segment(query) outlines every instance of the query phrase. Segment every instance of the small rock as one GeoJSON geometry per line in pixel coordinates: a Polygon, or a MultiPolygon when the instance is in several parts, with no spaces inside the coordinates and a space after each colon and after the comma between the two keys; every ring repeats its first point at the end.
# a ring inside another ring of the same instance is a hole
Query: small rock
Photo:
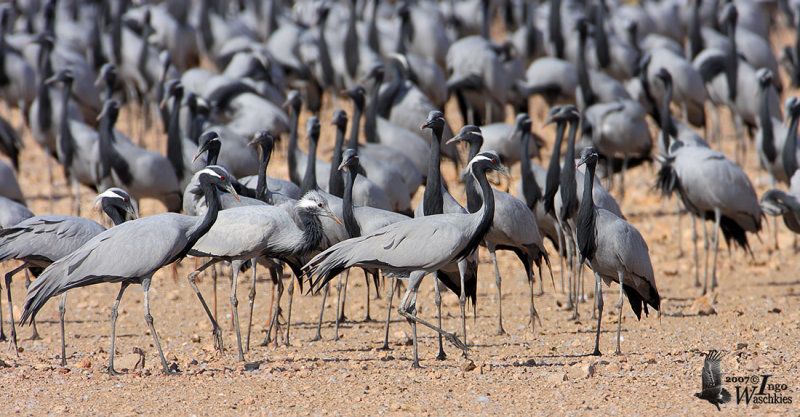
{"type": "Polygon", "coordinates": [[[646,354],[644,357],[644,362],[650,364],[656,364],[657,362],[657,361],[654,355],[650,354],[646,354]]]}
{"type": "Polygon", "coordinates": [[[70,372],[70,369],[66,367],[62,367],[58,368],[58,373],[62,374],[66,374],[70,372]]]}
{"type": "Polygon", "coordinates": [[[472,360],[468,360],[462,364],[461,369],[464,372],[469,372],[473,371],[477,367],[473,361],[472,360]]]}
{"type": "Polygon", "coordinates": [[[483,403],[487,404],[491,401],[490,400],[487,396],[478,396],[477,398],[476,396],[475,402],[483,403]]]}
{"type": "Polygon", "coordinates": [[[91,360],[87,357],[85,357],[76,365],[78,368],[85,369],[90,369],[92,365],[92,364],[91,360]]]}
{"type": "Polygon", "coordinates": [[[774,313],[778,314],[782,312],[782,309],[776,307],[770,310],[769,309],[769,313],[774,313]]]}
{"type": "Polygon", "coordinates": [[[11,367],[11,365],[10,365],[1,359],[0,360],[0,368],[11,367]]]}
{"type": "Polygon", "coordinates": [[[743,343],[739,342],[741,343],[737,343],[736,348],[736,350],[742,350],[747,348],[748,346],[748,344],[747,343],[743,343]]]}
{"type": "Polygon", "coordinates": [[[260,362],[256,361],[252,362],[246,362],[244,365],[244,369],[247,371],[251,371],[258,370],[260,366],[260,362]]]}
{"type": "Polygon", "coordinates": [[[690,308],[690,313],[703,316],[706,315],[712,315],[717,313],[713,306],[714,300],[707,294],[702,296],[695,300],[690,308]]]}
{"type": "Polygon", "coordinates": [[[197,334],[193,334],[191,338],[191,341],[194,343],[200,343],[201,341],[201,337],[197,334]]]}

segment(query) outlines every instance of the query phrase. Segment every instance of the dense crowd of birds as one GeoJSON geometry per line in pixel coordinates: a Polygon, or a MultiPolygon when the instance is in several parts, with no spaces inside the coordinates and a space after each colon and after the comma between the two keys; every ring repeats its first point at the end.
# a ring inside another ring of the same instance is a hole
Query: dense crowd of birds
{"type": "MultiPolygon", "coordinates": [[[[114,373],[115,325],[123,292],[133,283],[143,286],[145,318],[166,373],[174,370],[164,357],[149,306],[149,289],[154,272],[189,255],[207,260],[187,278],[213,325],[215,347],[223,350],[220,326],[196,284],[196,275],[218,263],[230,263],[232,309],[239,361],[249,349],[258,264],[269,270],[278,296],[264,343],[288,343],[294,285],[323,294],[316,336],[319,340],[329,282],[337,277],[336,338],[344,309],[349,268],[362,268],[367,282],[367,319],[371,291],[389,278],[389,314],[398,278],[408,283],[397,312],[413,326],[414,366],[418,366],[417,324],[439,332],[439,358],[444,358],[443,338],[466,351],[467,300],[477,301],[478,246],[485,246],[493,260],[498,304],[497,333],[504,333],[497,249],[512,251],[522,264],[530,289],[530,330],[539,319],[534,300],[544,291],[542,268],[558,256],[570,313],[577,317],[587,267],[595,276],[596,356],[603,310],[603,282],[619,287],[618,354],[625,297],[637,318],[662,307],[648,246],[610,191],[624,195],[626,173],[646,162],[658,162],[657,191],[677,196],[678,212],[689,211],[694,231],[695,284],[710,292],[717,286],[719,236],[749,252],[748,234],[761,231],[763,214],[782,216],[789,229],[800,234],[800,183],[797,142],[800,101],[792,96],[781,106],[781,63],[793,86],[800,84],[800,44],[786,46],[777,58],[769,40],[770,28],[800,25],[800,3],[792,0],[643,0],[637,4],[615,0],[317,1],[313,0],[149,1],[16,0],[0,5],[0,98],[24,117],[24,127],[0,118],[0,150],[12,164],[0,161],[0,261],[13,260],[3,283],[11,304],[11,278],[20,271],[33,275],[21,319],[9,307],[8,336],[0,319],[0,340],[9,337],[17,350],[16,320],[30,324],[49,298],[61,294],[61,363],[65,363],[64,319],[66,290],[101,283],[121,283],[113,305],[109,373],[114,373]],[[51,185],[56,161],[73,189],[74,215],[33,215],[16,180],[23,128],[44,151],[51,185]],[[460,297],[461,329],[458,335],[442,329],[440,284],[460,297]],[[423,277],[434,275],[438,323],[417,317],[415,303],[423,277]],[[789,185],[789,191],[772,189],[759,198],[740,164],[755,157],[774,185],[789,185]],[[241,336],[236,289],[239,271],[253,269],[246,337],[241,336]],[[556,133],[552,141],[532,132],[531,96],[542,96],[556,133]],[[114,222],[109,229],[81,216],[81,190],[87,187],[99,193],[95,202],[114,222]],[[521,176],[516,196],[493,188],[487,174],[520,163],[521,176]],[[736,151],[732,160],[720,151],[720,108],[725,107],[736,124],[736,151]],[[452,194],[441,174],[442,158],[452,161],[463,174],[466,208],[452,194]],[[266,176],[278,140],[285,144],[275,155],[288,161],[288,180],[266,176]],[[157,199],[168,212],[139,218],[136,200],[157,199]],[[330,131],[317,117],[341,100],[352,102],[352,114],[336,109],[330,131]],[[285,265],[290,271],[284,335],[279,335],[285,265]],[[123,133],[115,127],[123,107],[142,129],[123,133]],[[465,124],[454,130],[442,111],[451,99],[465,124]],[[695,220],[700,218],[707,251],[700,267],[695,220]],[[319,139],[334,142],[331,161],[316,157],[319,139]],[[307,152],[299,148],[301,112],[306,111],[307,152]],[[543,146],[553,150],[546,168],[533,162],[543,146]],[[166,154],[141,146],[150,130],[166,154]],[[456,142],[468,145],[468,159],[462,162],[456,142]],[[423,185],[422,202],[414,209],[410,201],[423,185]]],[[[389,315],[384,346],[388,348],[389,315]]]]}

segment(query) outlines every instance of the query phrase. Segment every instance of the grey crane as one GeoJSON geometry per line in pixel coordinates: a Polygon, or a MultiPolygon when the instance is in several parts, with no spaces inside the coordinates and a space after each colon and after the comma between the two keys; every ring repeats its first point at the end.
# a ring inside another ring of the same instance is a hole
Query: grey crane
{"type": "Polygon", "coordinates": [[[482,190],[484,204],[479,212],[468,214],[451,213],[426,216],[391,224],[369,235],[340,242],[316,256],[303,267],[304,273],[313,279],[313,288],[318,290],[338,273],[353,266],[379,268],[388,271],[409,275],[409,285],[398,309],[398,313],[410,321],[414,338],[414,355],[412,367],[419,367],[416,328],[418,323],[426,326],[445,336],[458,348],[465,350],[466,346],[455,336],[430,323],[415,316],[416,294],[423,277],[465,257],[474,251],[489,230],[494,213],[494,199],[491,187],[486,177],[487,170],[507,171],[493,155],[479,154],[468,167],[475,176],[482,190]]]}
{"type": "Polygon", "coordinates": [[[155,198],[162,202],[169,211],[178,212],[181,207],[181,196],[179,180],[169,159],[158,153],[146,150],[135,145],[126,136],[114,129],[119,113],[119,104],[116,100],[112,99],[106,102],[100,116],[98,151],[100,156],[100,168],[96,178],[101,187],[116,186],[126,189],[137,200],[144,198],[155,198]]]}
{"type": "Polygon", "coordinates": [[[195,277],[206,268],[220,261],[230,261],[232,270],[231,293],[232,314],[235,324],[238,348],[238,360],[244,361],[241,333],[239,323],[236,292],[239,270],[244,262],[259,257],[275,258],[285,262],[290,266],[297,276],[301,276],[302,257],[318,247],[324,236],[318,216],[325,216],[341,223],[329,207],[326,199],[312,190],[296,203],[295,209],[303,227],[299,228],[292,217],[281,208],[273,206],[250,206],[227,209],[220,212],[215,223],[204,236],[199,239],[189,251],[188,255],[210,257],[211,259],[189,275],[189,281],[202,304],[212,323],[215,342],[221,349],[222,343],[221,330],[206,304],[195,282],[195,277]]]}
{"type": "Polygon", "coordinates": [[[593,147],[583,149],[579,163],[587,165],[583,192],[584,196],[580,205],[577,223],[578,246],[580,253],[580,264],[587,262],[594,272],[597,298],[598,318],[595,347],[593,355],[600,355],[599,343],[603,306],[601,279],[607,283],[616,282],[620,285],[619,312],[616,353],[621,354],[620,342],[623,300],[623,293],[627,296],[632,309],[639,320],[642,310],[649,315],[648,305],[660,311],[660,296],[657,289],[648,247],[638,230],[631,224],[607,210],[595,206],[591,197],[598,154],[593,147]]]}
{"type": "MultiPolygon", "coordinates": [[[[770,176],[772,186],[774,187],[776,182],[780,182],[788,184],[793,172],[788,172],[783,165],[783,158],[779,158],[782,154],[788,136],[797,132],[783,125],[783,120],[773,117],[768,110],[769,93],[772,89],[772,81],[773,75],[766,67],[757,71],[759,83],[760,99],[762,104],[757,122],[758,128],[755,137],[759,162],[762,168],[766,170],[770,176]]],[[[789,98],[786,104],[787,113],[791,122],[791,112],[792,102],[797,98],[789,98]]]]}
{"type": "MultiPolygon", "coordinates": [[[[549,266],[550,262],[534,215],[524,202],[509,194],[493,189],[493,194],[495,201],[495,213],[491,226],[484,239],[491,256],[495,270],[496,285],[498,293],[498,313],[497,334],[505,334],[502,324],[501,289],[501,279],[496,254],[496,249],[509,250],[514,252],[523,264],[530,289],[530,311],[531,331],[534,331],[535,319],[539,317],[535,309],[534,296],[534,278],[532,268],[535,263],[539,271],[539,277],[541,282],[541,263],[543,259],[549,266]]],[[[472,125],[467,125],[453,138],[449,142],[466,141],[469,145],[469,159],[472,160],[479,152],[483,144],[483,137],[479,127],[472,125]]],[[[467,210],[471,213],[477,212],[481,208],[480,196],[473,178],[467,177],[465,181],[465,187],[467,198],[467,210]]],[[[494,152],[490,151],[483,154],[494,152]]]]}
{"type": "MultiPolygon", "coordinates": [[[[343,218],[344,224],[350,238],[358,237],[375,231],[390,224],[410,219],[402,214],[370,207],[354,207],[352,198],[353,184],[359,172],[359,158],[357,150],[353,148],[348,148],[344,152],[338,169],[343,172],[344,179],[343,210],[343,218]]],[[[365,320],[370,320],[369,311],[369,274],[373,277],[377,289],[379,274],[378,269],[364,269],[367,287],[366,315],[365,320]]],[[[394,286],[392,285],[387,299],[389,305],[385,327],[384,347],[388,347],[388,332],[394,286]]],[[[335,334],[334,339],[338,339],[338,328],[339,316],[337,315],[335,334]]]]}
{"type": "MultiPolygon", "coordinates": [[[[106,229],[98,223],[88,218],[58,215],[42,215],[29,218],[13,226],[0,231],[0,262],[12,259],[22,261],[21,265],[5,274],[5,282],[9,306],[12,305],[10,284],[14,275],[25,269],[31,270],[35,276],[52,263],[75,251],[90,239],[106,229]]],[[[100,206],[116,225],[138,216],[128,194],[119,188],[110,188],[96,197],[95,205],[100,206]]],[[[64,329],[64,321],[66,294],[63,294],[59,310],[61,329],[61,366],[66,365],[64,329]]],[[[17,338],[13,310],[10,306],[11,337],[16,351],[17,349],[17,338]]],[[[0,310],[0,324],[2,319],[0,310]]]]}
{"type": "MultiPolygon", "coordinates": [[[[716,261],[719,244],[719,235],[720,227],[729,246],[731,239],[746,251],[750,251],[746,233],[760,231],[762,213],[753,187],[749,179],[739,166],[729,160],[721,153],[707,148],[685,146],[677,139],[670,147],[670,152],[658,173],[657,185],[666,196],[677,192],[689,212],[705,221],[713,218],[715,222],[712,237],[714,248],[711,289],[717,287],[716,272],[716,261]]],[[[710,247],[705,254],[703,293],[708,292],[708,260],[710,247]]],[[[699,264],[695,251],[695,263],[699,264]]]]}
{"type": "Polygon", "coordinates": [[[20,323],[32,320],[49,298],[73,288],[108,282],[120,282],[121,287],[111,311],[112,324],[110,357],[108,372],[114,374],[115,332],[118,305],[126,288],[131,284],[138,283],[142,286],[144,294],[144,317],[159,353],[164,372],[172,373],[164,356],[149,308],[149,291],[153,274],[162,267],[184,257],[195,243],[208,231],[216,220],[219,209],[219,200],[216,196],[216,186],[222,186],[235,194],[228,177],[218,175],[214,170],[205,169],[201,175],[201,186],[208,202],[208,210],[204,216],[198,217],[167,213],[141,218],[112,228],[95,236],[74,252],[50,265],[29,288],[20,323]]]}
{"type": "Polygon", "coordinates": [[[800,234],[800,171],[796,171],[791,180],[790,190],[788,193],[782,190],[776,189],[771,189],[764,193],[760,200],[761,207],[764,213],[773,216],[781,216],[788,229],[796,234],[800,234]]]}
{"type": "MultiPolygon", "coordinates": [[[[438,111],[431,111],[421,129],[430,129],[432,133],[430,147],[428,174],[422,202],[415,208],[415,217],[446,213],[459,213],[463,214],[468,213],[452,196],[444,186],[440,170],[442,136],[447,125],[444,115],[438,111]]],[[[474,307],[476,299],[477,271],[477,252],[460,259],[456,264],[449,264],[443,269],[436,272],[436,278],[459,296],[459,300],[462,314],[462,331],[466,337],[466,316],[465,307],[467,298],[472,298],[474,307]],[[458,279],[455,278],[456,268],[458,273],[458,279]]],[[[437,305],[439,326],[441,329],[441,297],[438,282],[435,286],[435,301],[437,305]]],[[[442,340],[440,336],[438,359],[445,359],[442,340]]]]}

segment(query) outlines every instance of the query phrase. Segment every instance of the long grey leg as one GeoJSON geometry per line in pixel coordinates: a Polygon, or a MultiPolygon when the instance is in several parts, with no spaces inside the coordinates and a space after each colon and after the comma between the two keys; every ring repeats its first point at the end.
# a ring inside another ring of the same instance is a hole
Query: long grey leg
{"type": "MultiPolygon", "coordinates": [[[[349,270],[345,271],[344,280],[342,288],[340,304],[339,309],[339,322],[343,322],[347,320],[344,311],[345,311],[346,297],[346,293],[348,285],[349,279],[349,270]]],[[[338,333],[337,336],[338,338],[338,333]]]]}
{"type": "Polygon", "coordinates": [[[249,316],[248,320],[245,350],[248,353],[250,348],[250,343],[252,323],[253,317],[254,301],[256,294],[257,265],[257,259],[253,258],[251,261],[252,271],[252,284],[251,289],[248,295],[249,303],[249,316]]]}
{"type": "Polygon", "coordinates": [[[238,300],[237,296],[238,278],[239,271],[243,261],[239,260],[231,261],[231,293],[230,298],[235,329],[237,339],[238,355],[238,360],[241,362],[245,361],[243,352],[243,348],[238,311],[238,300]]]}
{"type": "Polygon", "coordinates": [[[287,327],[285,337],[285,346],[290,346],[290,336],[291,318],[293,298],[294,289],[295,283],[294,278],[295,280],[294,274],[292,274],[292,278],[288,287],[288,306],[287,321],[286,323],[287,327]]]}
{"type": "Polygon", "coordinates": [[[699,274],[699,265],[698,242],[698,237],[696,224],[696,220],[695,216],[691,213],[690,217],[692,225],[692,235],[694,256],[695,270],[695,287],[700,287],[699,274]]]}
{"type": "Polygon", "coordinates": [[[560,272],[561,286],[561,293],[564,294],[564,270],[566,267],[564,257],[561,253],[562,250],[566,251],[564,244],[564,239],[562,238],[562,234],[561,227],[557,225],[557,235],[559,247],[559,256],[561,268],[560,272]]]}
{"type": "Polygon", "coordinates": [[[390,322],[392,304],[395,287],[397,284],[397,278],[392,276],[392,281],[387,299],[388,299],[388,305],[385,326],[384,345],[378,350],[390,350],[388,343],[388,337],[390,322]]]}
{"type": "MultiPolygon", "coordinates": [[[[31,334],[30,340],[40,340],[41,338],[40,334],[39,334],[35,319],[32,319],[31,322],[33,329],[32,336],[31,334]]],[[[26,267],[24,271],[26,280],[25,281],[25,289],[27,290],[29,287],[31,283],[29,272],[29,269],[26,267]]]]}
{"type": "Polygon", "coordinates": [[[65,308],[67,292],[63,292],[58,309],[59,313],[61,333],[61,366],[66,366],[65,340],[65,308]]]}
{"type": "Polygon", "coordinates": [[[575,245],[574,249],[575,249],[573,258],[574,266],[573,272],[574,278],[573,282],[574,294],[573,315],[571,319],[575,320],[579,318],[578,307],[580,300],[579,290],[583,267],[577,245],[577,235],[575,227],[571,227],[572,239],[575,245]]]}
{"type": "MultiPolygon", "coordinates": [[[[272,311],[272,315],[266,337],[265,338],[261,345],[263,346],[267,346],[271,340],[272,330],[278,326],[278,318],[280,310],[280,302],[283,292],[284,286],[281,278],[279,277],[276,284],[278,293],[276,302],[274,304],[274,308],[272,311]]],[[[278,334],[278,330],[276,328],[275,337],[275,347],[277,347],[278,334]]]]}
{"type": "Polygon", "coordinates": [[[337,285],[336,317],[334,324],[334,335],[333,340],[338,342],[339,338],[339,326],[341,321],[344,321],[343,304],[343,289],[346,288],[347,282],[347,278],[349,278],[349,269],[343,272],[344,278],[341,273],[338,280],[337,285]]]}
{"type": "MultiPolygon", "coordinates": [[[[13,345],[13,347],[18,357],[18,343],[14,317],[11,290],[10,286],[13,276],[21,270],[26,269],[28,265],[27,262],[9,272],[5,276],[5,282],[7,294],[9,313],[10,317],[11,331],[11,338],[13,345]]],[[[33,318],[32,321],[33,324],[33,318]]]]}
{"type": "Polygon", "coordinates": [[[77,218],[81,216],[81,212],[80,191],[80,185],[76,178],[73,177],[72,180],[74,195],[74,207],[77,218]]]}
{"type": "Polygon", "coordinates": [[[144,294],[144,307],[145,313],[144,318],[153,336],[160,358],[162,362],[163,370],[166,374],[173,373],[169,370],[169,366],[165,358],[154,324],[152,315],[150,314],[149,299],[149,291],[152,277],[147,277],[142,280],[142,286],[144,294]]]}
{"type": "MultiPolygon", "coordinates": [[[[8,340],[7,336],[5,334],[3,322],[2,317],[2,284],[0,284],[0,342],[8,340]]],[[[13,308],[11,307],[13,306],[9,305],[9,309],[13,308]]]]}
{"type": "Polygon", "coordinates": [[[676,200],[677,224],[677,229],[676,233],[678,244],[678,253],[677,257],[683,257],[684,255],[682,236],[682,213],[680,201],[677,197],[676,200]]]}
{"type": "Polygon", "coordinates": [[[218,310],[217,305],[218,307],[217,290],[217,272],[216,265],[212,264],[211,267],[212,286],[213,300],[213,316],[215,320],[218,318],[218,310]]]}
{"type": "Polygon", "coordinates": [[[322,339],[321,334],[321,328],[325,306],[325,305],[329,290],[329,283],[326,284],[323,289],[322,294],[322,298],[319,316],[317,329],[316,334],[310,341],[318,341],[322,339]]]}
{"type": "MultiPolygon", "coordinates": [[[[116,327],[116,323],[118,316],[118,307],[125,290],[131,284],[128,282],[122,282],[117,298],[116,298],[111,310],[111,348],[109,354],[110,358],[109,359],[108,373],[114,375],[119,374],[114,367],[114,358],[116,353],[115,349],[116,327]]],[[[62,366],[65,366],[65,361],[63,351],[62,352],[62,366]]]]}
{"type": "Polygon", "coordinates": [[[620,286],[619,295],[618,307],[619,311],[618,330],[617,339],[617,345],[615,353],[618,355],[621,354],[620,344],[621,334],[621,323],[623,318],[622,313],[623,303],[624,299],[623,296],[624,292],[623,283],[624,274],[621,270],[618,274],[619,282],[620,286]]]}
{"type": "MultiPolygon", "coordinates": [[[[373,321],[370,315],[370,273],[367,272],[367,270],[363,270],[365,279],[366,289],[366,312],[364,321],[369,322],[373,321]]],[[[376,290],[377,293],[377,287],[376,290]]]]}
{"type": "Polygon", "coordinates": [[[541,326],[541,320],[535,308],[534,293],[534,281],[532,272],[532,268],[530,265],[526,265],[526,269],[529,286],[530,294],[530,311],[531,329],[531,333],[534,333],[535,320],[539,319],[541,326]]]}
{"type": "Polygon", "coordinates": [[[495,270],[496,280],[498,311],[498,318],[496,334],[498,335],[502,335],[506,333],[503,327],[502,320],[502,299],[501,282],[502,282],[497,261],[496,254],[493,244],[489,250],[495,270]]]}
{"type": "Polygon", "coordinates": [[[459,301],[461,312],[461,320],[463,336],[464,340],[464,344],[467,344],[466,321],[466,299],[465,278],[468,266],[468,263],[466,259],[462,259],[457,265],[459,270],[460,282],[460,288],[459,301]]]}
{"type": "Polygon", "coordinates": [[[597,318],[597,322],[596,343],[594,351],[592,354],[596,356],[600,356],[599,343],[600,336],[602,316],[604,304],[602,292],[602,282],[601,278],[599,274],[595,273],[595,284],[597,295],[597,305],[598,311],[597,318]]]}
{"type": "Polygon", "coordinates": [[[719,245],[719,233],[721,217],[721,213],[719,208],[715,208],[715,222],[713,234],[713,238],[714,250],[712,268],[712,278],[711,289],[714,290],[717,286],[717,278],[716,274],[717,268],[717,257],[719,245]]]}
{"type": "Polygon", "coordinates": [[[706,294],[708,287],[708,267],[709,261],[710,247],[705,215],[704,213],[702,218],[703,222],[704,248],[705,249],[704,266],[703,294],[706,294]]]}
{"type": "Polygon", "coordinates": [[[196,284],[196,278],[198,274],[207,268],[214,265],[218,261],[212,258],[212,259],[205,263],[201,267],[189,274],[187,278],[195,293],[199,299],[212,324],[215,349],[221,353],[224,352],[222,336],[222,331],[215,318],[204,299],[199,289],[196,284]]]}
{"type": "MultiPolygon", "coordinates": [[[[441,304],[442,300],[439,285],[438,273],[435,274],[436,279],[434,280],[435,298],[435,303],[437,307],[437,313],[438,327],[442,329],[442,319],[441,304]]],[[[439,352],[435,359],[442,360],[446,359],[446,355],[443,349],[442,334],[438,334],[438,338],[439,352]]],[[[414,328],[417,326],[413,326],[414,328]]]]}

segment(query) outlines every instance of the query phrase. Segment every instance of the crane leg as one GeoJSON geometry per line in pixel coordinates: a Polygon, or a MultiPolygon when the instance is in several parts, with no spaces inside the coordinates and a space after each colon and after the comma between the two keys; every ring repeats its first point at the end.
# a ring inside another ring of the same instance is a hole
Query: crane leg
{"type": "Polygon", "coordinates": [[[72,182],[74,195],[74,211],[76,216],[79,217],[81,216],[81,212],[80,191],[80,185],[76,178],[72,178],[72,182]]]}
{"type": "Polygon", "coordinates": [[[532,271],[529,261],[526,266],[526,271],[528,276],[528,280],[530,293],[530,305],[531,333],[533,334],[535,330],[535,320],[538,319],[541,327],[541,320],[535,308],[534,293],[534,283],[532,271]]]}
{"type": "Polygon", "coordinates": [[[708,233],[706,225],[705,213],[702,218],[703,220],[704,250],[705,248],[704,267],[703,294],[707,294],[708,284],[708,271],[709,255],[710,247],[708,233]]]}
{"type": "Polygon", "coordinates": [[[324,311],[325,306],[329,290],[329,284],[326,284],[323,289],[322,293],[322,297],[320,310],[317,329],[316,334],[310,341],[318,341],[322,339],[321,334],[321,327],[323,319],[324,311]]]}
{"type": "Polygon", "coordinates": [[[562,236],[561,226],[557,226],[557,234],[559,249],[559,256],[561,268],[560,271],[561,289],[561,293],[564,294],[564,277],[565,261],[561,251],[566,251],[566,248],[562,245],[564,245],[564,240],[562,236]]]}
{"type": "MultiPolygon", "coordinates": [[[[436,279],[434,280],[435,298],[435,303],[437,307],[437,315],[438,327],[442,329],[442,323],[441,302],[442,302],[440,289],[439,286],[438,273],[435,275],[436,279]]],[[[439,352],[435,359],[440,360],[446,360],[446,355],[443,349],[443,339],[441,334],[438,334],[438,340],[439,352]]]]}
{"type": "Polygon", "coordinates": [[[251,260],[252,272],[252,282],[251,289],[248,295],[249,305],[249,312],[247,330],[246,340],[245,347],[245,352],[249,352],[250,346],[251,330],[252,326],[254,303],[255,298],[256,294],[257,264],[257,260],[255,258],[251,260]]]}
{"type": "Polygon", "coordinates": [[[243,352],[243,348],[238,311],[238,300],[237,296],[238,278],[239,271],[243,261],[237,260],[231,262],[231,293],[230,297],[232,312],[237,340],[238,354],[238,360],[243,363],[245,360],[243,352]]]}
{"type": "Polygon", "coordinates": [[[571,227],[572,235],[572,239],[574,243],[574,251],[573,260],[574,264],[573,275],[574,275],[573,284],[574,291],[573,304],[574,309],[571,320],[576,320],[579,318],[578,307],[580,299],[579,296],[580,281],[582,276],[582,265],[577,245],[577,240],[576,227],[571,227]]]}
{"type": "Polygon", "coordinates": [[[64,292],[61,297],[60,303],[58,308],[61,333],[61,366],[66,366],[65,338],[65,309],[67,292],[64,292]]]}
{"type": "MultiPolygon", "coordinates": [[[[370,316],[370,274],[365,270],[363,270],[365,279],[366,291],[366,311],[365,315],[364,322],[370,322],[374,320],[370,316]]],[[[376,294],[377,292],[377,286],[376,288],[376,294]]]]}
{"type": "Polygon", "coordinates": [[[280,310],[280,302],[283,292],[284,287],[283,284],[282,279],[279,278],[276,285],[277,287],[277,299],[274,304],[274,308],[272,311],[272,315],[267,333],[265,339],[262,343],[262,346],[267,346],[271,340],[271,336],[274,327],[276,329],[275,334],[275,348],[277,348],[278,338],[278,318],[280,310]]]}
{"type": "MultiPolygon", "coordinates": [[[[32,319],[31,321],[33,329],[32,336],[31,334],[30,340],[40,340],[41,338],[40,334],[39,334],[35,319],[32,319]]],[[[31,283],[28,266],[27,268],[27,265],[24,271],[26,280],[25,281],[25,289],[27,290],[29,287],[31,283]]]]}
{"type": "Polygon", "coordinates": [[[222,331],[215,318],[204,299],[196,283],[196,278],[199,273],[216,263],[218,260],[211,259],[196,270],[189,274],[187,278],[193,290],[199,299],[212,324],[215,349],[221,353],[224,352],[222,336],[222,331]]]}
{"type": "MultiPolygon", "coordinates": [[[[344,280],[341,292],[341,296],[339,310],[339,322],[343,322],[347,320],[344,311],[345,311],[346,297],[346,293],[349,280],[349,270],[346,270],[344,280]]],[[[337,336],[338,338],[338,333],[337,336]]]]}
{"type": "MultiPolygon", "coordinates": [[[[439,333],[449,340],[453,345],[462,350],[466,350],[469,348],[458,339],[456,335],[445,331],[440,327],[438,327],[420,318],[416,317],[414,308],[416,297],[416,292],[425,274],[425,271],[416,271],[410,275],[408,287],[398,309],[398,313],[409,321],[413,323],[421,324],[439,333]],[[414,293],[414,301],[409,304],[409,297],[412,292],[414,293]]],[[[415,360],[415,366],[419,366],[418,360],[415,360]]]]}
{"type": "Polygon", "coordinates": [[[676,233],[678,244],[678,253],[677,257],[681,259],[684,255],[682,236],[682,213],[680,201],[676,196],[677,227],[677,233],[676,233]]]}
{"type": "Polygon", "coordinates": [[[147,277],[142,280],[142,286],[144,294],[144,309],[145,311],[144,318],[151,332],[162,363],[164,373],[169,374],[177,373],[172,371],[171,371],[164,355],[154,324],[153,318],[150,313],[149,298],[149,293],[151,281],[151,277],[147,277]]]}
{"type": "Polygon", "coordinates": [[[692,234],[694,257],[694,263],[695,281],[694,285],[699,288],[701,284],[699,280],[699,265],[698,242],[698,237],[696,223],[696,219],[694,215],[690,215],[692,226],[692,234]]]}
{"type": "Polygon", "coordinates": [[[464,344],[468,344],[467,340],[466,325],[466,297],[465,280],[465,276],[467,271],[468,265],[466,260],[460,260],[457,265],[458,265],[460,280],[460,288],[459,301],[461,313],[462,332],[464,340],[464,344]]]}
{"type": "MultiPolygon", "coordinates": [[[[114,365],[115,350],[116,328],[116,323],[118,316],[118,307],[121,299],[126,289],[130,284],[127,282],[121,282],[120,290],[111,310],[111,349],[109,352],[109,363],[107,371],[111,375],[121,374],[115,370],[114,365]]],[[[62,360],[64,360],[63,351],[62,353],[62,360]]],[[[63,367],[65,364],[61,363],[63,367]]]]}
{"type": "MultiPolygon", "coordinates": [[[[346,278],[342,278],[342,274],[340,274],[336,289],[337,289],[336,312],[336,316],[334,324],[334,336],[332,340],[337,341],[339,340],[339,328],[340,322],[344,320],[343,305],[342,299],[343,295],[343,290],[346,286],[346,278]]],[[[349,269],[343,272],[345,276],[349,277],[349,269]]]]}
{"type": "Polygon", "coordinates": [[[717,286],[717,259],[719,244],[719,233],[721,217],[721,212],[719,208],[715,208],[715,222],[713,234],[714,253],[713,254],[712,270],[711,279],[712,279],[711,286],[712,292],[717,286]]]}
{"type": "Polygon", "coordinates": [[[618,275],[620,287],[619,294],[619,300],[617,305],[619,313],[618,325],[617,340],[617,345],[616,349],[615,354],[620,355],[621,353],[620,345],[621,335],[621,324],[623,319],[622,312],[624,298],[623,297],[624,292],[623,283],[624,273],[620,271],[618,275]]]}
{"type": "Polygon", "coordinates": [[[502,335],[506,333],[503,327],[502,320],[502,297],[501,284],[502,280],[500,275],[495,251],[493,246],[490,252],[495,270],[496,280],[498,311],[498,318],[496,334],[498,335],[502,335]]]}
{"type": "Polygon", "coordinates": [[[595,273],[595,286],[597,294],[597,309],[598,307],[597,321],[596,342],[594,351],[591,355],[600,356],[601,354],[599,347],[600,336],[602,316],[604,304],[602,290],[602,282],[601,278],[599,274],[595,273]]]}
{"type": "Polygon", "coordinates": [[[295,283],[294,278],[294,274],[292,274],[292,278],[288,287],[288,304],[287,321],[286,323],[287,327],[285,337],[285,346],[290,346],[290,336],[291,318],[293,298],[294,288],[295,283]]]}
{"type": "Polygon", "coordinates": [[[212,264],[211,269],[212,284],[213,302],[213,316],[215,320],[218,318],[217,286],[217,271],[216,266],[212,264]]]}
{"type": "MultiPolygon", "coordinates": [[[[4,328],[2,317],[2,284],[0,284],[0,342],[8,340],[8,339],[5,333],[4,328]]],[[[9,305],[9,309],[13,308],[11,307],[13,306],[9,305]]]]}
{"type": "Polygon", "coordinates": [[[623,160],[622,168],[620,176],[620,202],[622,202],[624,198],[625,192],[625,176],[627,169],[627,168],[629,161],[629,156],[625,153],[623,160]]]}
{"type": "Polygon", "coordinates": [[[27,263],[23,263],[22,265],[9,272],[5,274],[5,281],[7,296],[10,319],[11,329],[11,339],[15,353],[18,355],[18,345],[13,308],[10,284],[13,276],[20,271],[27,267],[27,263]]]}
{"type": "Polygon", "coordinates": [[[388,338],[390,322],[392,305],[393,297],[395,288],[397,281],[397,277],[392,277],[392,282],[390,286],[389,293],[387,297],[388,305],[385,325],[384,344],[379,350],[390,350],[388,343],[388,338]]]}

